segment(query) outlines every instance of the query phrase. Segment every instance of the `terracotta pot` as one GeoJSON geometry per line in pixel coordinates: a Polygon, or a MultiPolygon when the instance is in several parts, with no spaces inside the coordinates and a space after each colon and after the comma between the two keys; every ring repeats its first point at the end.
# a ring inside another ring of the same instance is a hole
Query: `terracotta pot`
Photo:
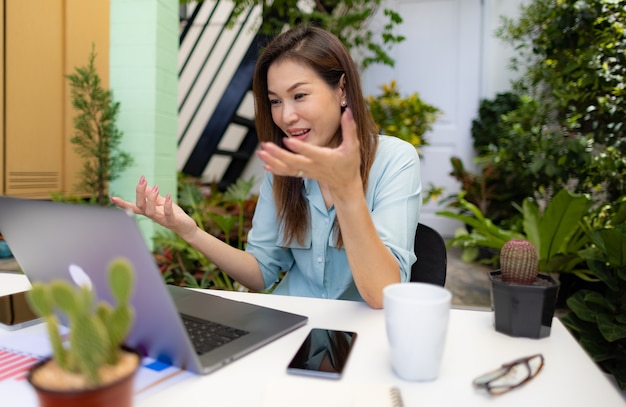
{"type": "Polygon", "coordinates": [[[494,313],[494,323],[496,331],[515,337],[542,338],[550,335],[551,325],[554,314],[556,301],[559,288],[559,283],[549,276],[542,274],[538,275],[537,283],[533,285],[522,285],[502,281],[500,271],[490,272],[492,306],[494,313]]]}
{"type": "Polygon", "coordinates": [[[135,375],[141,363],[141,358],[137,352],[126,349],[128,351],[135,353],[139,356],[137,365],[131,373],[120,379],[104,386],[92,389],[65,391],[51,390],[43,388],[33,383],[31,379],[34,372],[47,364],[50,360],[49,358],[41,361],[31,368],[28,375],[28,381],[35,390],[41,407],[107,407],[111,406],[120,407],[132,407],[134,389],[133,387],[135,375]]]}

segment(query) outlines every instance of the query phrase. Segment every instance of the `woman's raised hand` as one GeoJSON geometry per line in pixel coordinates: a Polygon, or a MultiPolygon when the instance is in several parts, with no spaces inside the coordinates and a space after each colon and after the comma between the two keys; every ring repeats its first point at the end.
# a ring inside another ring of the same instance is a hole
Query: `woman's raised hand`
{"type": "Polygon", "coordinates": [[[111,202],[121,208],[146,217],[178,234],[182,238],[186,240],[190,238],[196,230],[197,226],[194,220],[179,206],[173,202],[169,193],[164,197],[159,194],[159,190],[157,185],[150,187],[147,182],[144,176],[141,177],[136,187],[136,198],[134,203],[122,199],[118,197],[111,197],[111,202]]]}
{"type": "Polygon", "coordinates": [[[262,143],[262,149],[257,154],[264,163],[264,168],[276,175],[291,176],[297,176],[314,179],[329,186],[334,191],[342,191],[348,186],[355,186],[359,189],[363,189],[360,174],[360,153],[356,125],[351,111],[348,107],[341,116],[342,142],[337,148],[320,147],[312,145],[294,138],[285,138],[284,143],[290,150],[284,149],[273,143],[262,143]]]}

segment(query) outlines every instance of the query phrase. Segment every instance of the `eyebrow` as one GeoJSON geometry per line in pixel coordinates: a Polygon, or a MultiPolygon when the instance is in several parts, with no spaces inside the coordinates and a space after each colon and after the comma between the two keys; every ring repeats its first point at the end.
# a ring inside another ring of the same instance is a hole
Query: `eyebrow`
{"type": "MultiPolygon", "coordinates": [[[[287,89],[287,92],[291,92],[292,91],[300,86],[309,84],[309,82],[302,81],[304,82],[298,82],[294,84],[287,89]]],[[[268,90],[268,94],[272,95],[276,95],[276,93],[269,89],[268,90]]]]}

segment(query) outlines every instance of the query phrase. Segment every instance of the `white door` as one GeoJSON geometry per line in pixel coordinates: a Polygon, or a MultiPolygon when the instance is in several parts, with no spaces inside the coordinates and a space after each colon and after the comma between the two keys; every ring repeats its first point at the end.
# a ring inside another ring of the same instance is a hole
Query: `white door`
{"type": "MultiPolygon", "coordinates": [[[[366,96],[380,94],[379,87],[395,78],[401,95],[408,95],[418,92],[422,100],[439,108],[442,112],[430,133],[426,136],[431,145],[423,149],[422,166],[422,181],[425,189],[431,183],[445,188],[444,197],[459,190],[459,183],[449,175],[451,171],[450,157],[455,156],[461,157],[466,165],[471,165],[474,156],[471,134],[471,123],[477,114],[480,97],[481,57],[481,0],[396,0],[390,4],[404,19],[397,31],[407,39],[392,48],[391,54],[395,60],[395,68],[378,66],[370,67],[363,75],[363,85],[366,96]]],[[[424,206],[419,221],[434,227],[445,237],[451,237],[461,224],[434,214],[445,207],[440,202],[431,202],[424,206]]]]}

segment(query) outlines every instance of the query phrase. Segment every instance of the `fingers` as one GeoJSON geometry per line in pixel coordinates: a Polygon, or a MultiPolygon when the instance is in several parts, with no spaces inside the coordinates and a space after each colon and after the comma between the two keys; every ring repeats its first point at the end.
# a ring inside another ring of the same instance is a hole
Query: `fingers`
{"type": "Polygon", "coordinates": [[[138,183],[136,187],[136,205],[139,210],[143,212],[145,209],[146,204],[147,182],[143,174],[140,178],[138,183]]]}
{"type": "MultiPolygon", "coordinates": [[[[144,215],[151,218],[157,213],[157,208],[165,203],[165,198],[159,196],[159,189],[157,185],[149,187],[144,176],[141,176],[136,188],[136,192],[135,203],[121,199],[122,198],[111,196],[110,198],[111,202],[117,206],[125,210],[129,210],[136,214],[144,215]]],[[[169,209],[171,214],[173,212],[171,198],[170,196],[169,209]]]]}
{"type": "Polygon", "coordinates": [[[188,234],[195,229],[196,225],[194,221],[177,205],[173,201],[172,197],[169,193],[164,197],[160,195],[159,189],[157,185],[149,187],[143,175],[136,186],[136,196],[135,203],[124,200],[118,197],[110,197],[112,203],[125,210],[129,210],[136,214],[145,216],[155,222],[177,233],[184,233],[186,228],[188,234]]]}
{"type": "MultiPolygon", "coordinates": [[[[284,140],[285,145],[289,148],[289,150],[294,152],[296,156],[299,155],[307,155],[311,153],[313,149],[310,147],[314,147],[304,142],[297,139],[285,137],[284,140]]],[[[290,151],[284,150],[288,153],[290,151]]]]}
{"type": "Polygon", "coordinates": [[[169,221],[173,219],[174,219],[174,210],[172,201],[171,194],[168,193],[165,198],[163,206],[163,210],[165,218],[169,221]]]}
{"type": "Polygon", "coordinates": [[[151,218],[155,215],[158,202],[157,201],[159,194],[159,190],[157,185],[155,185],[150,189],[148,190],[145,201],[144,213],[146,216],[151,218]]]}
{"type": "Polygon", "coordinates": [[[291,176],[296,176],[299,170],[307,166],[311,160],[303,155],[295,154],[272,143],[262,143],[261,147],[262,149],[257,154],[260,159],[265,163],[264,168],[276,175],[291,176]]]}
{"type": "Polygon", "coordinates": [[[271,142],[261,143],[261,150],[256,154],[265,163],[264,168],[276,175],[313,178],[327,183],[333,175],[329,169],[336,166],[338,160],[343,161],[347,160],[351,165],[356,163],[358,169],[359,153],[359,143],[357,133],[357,127],[351,109],[346,108],[341,117],[342,144],[335,148],[326,148],[317,146],[295,138],[284,137],[283,142],[287,148],[283,148],[271,142]]]}
{"type": "MultiPolygon", "coordinates": [[[[342,114],[341,119],[342,143],[340,147],[343,150],[351,151],[355,145],[358,145],[357,126],[352,112],[350,108],[346,108],[342,114]]],[[[285,138],[284,141],[288,148],[295,153],[295,157],[303,156],[313,158],[311,159],[323,158],[325,151],[315,146],[294,138],[285,138]]]]}
{"type": "Polygon", "coordinates": [[[346,149],[351,150],[356,143],[358,146],[358,141],[356,123],[354,119],[353,114],[350,108],[346,108],[341,117],[341,121],[342,135],[343,140],[342,144],[346,149]]]}
{"type": "Polygon", "coordinates": [[[134,213],[140,213],[138,209],[134,203],[126,201],[118,197],[114,196],[110,196],[110,201],[115,205],[120,208],[128,211],[129,210],[133,212],[134,213]]]}

